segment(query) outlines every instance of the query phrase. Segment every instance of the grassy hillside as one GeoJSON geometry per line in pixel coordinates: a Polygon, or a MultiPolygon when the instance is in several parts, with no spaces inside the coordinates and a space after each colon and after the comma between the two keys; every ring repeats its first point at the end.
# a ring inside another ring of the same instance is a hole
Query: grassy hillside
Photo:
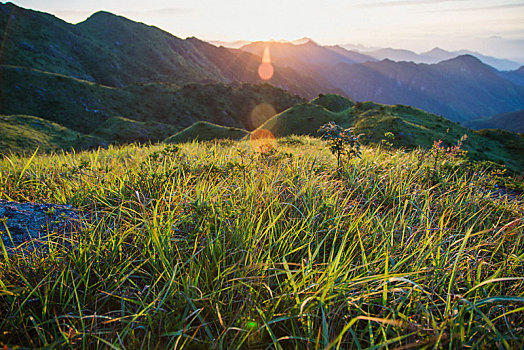
{"type": "Polygon", "coordinates": [[[524,133],[524,110],[521,110],[513,112],[495,115],[489,117],[471,120],[463,124],[469,128],[478,129],[503,129],[512,132],[520,133],[524,133]]]}
{"type": "Polygon", "coordinates": [[[97,348],[102,344],[116,348],[375,348],[384,344],[392,348],[434,347],[439,348],[521,348],[524,331],[522,325],[524,253],[522,199],[491,190],[497,181],[492,172],[465,167],[462,160],[449,158],[439,171],[421,151],[402,152],[363,147],[362,158],[347,161],[338,169],[324,142],[306,137],[281,138],[278,147],[265,155],[253,152],[248,142],[182,144],[177,147],[159,145],[147,147],[127,146],[92,152],[0,160],[0,199],[70,204],[82,210],[82,230],[70,236],[71,245],[50,244],[48,254],[8,253],[0,246],[0,346],[38,348],[97,348]]]}
{"type": "Polygon", "coordinates": [[[355,134],[363,134],[361,141],[366,144],[379,144],[384,138],[385,132],[391,132],[395,135],[395,139],[391,141],[394,146],[412,149],[418,147],[431,148],[434,142],[442,140],[445,147],[454,146],[467,133],[467,139],[463,145],[463,149],[468,151],[470,158],[477,160],[489,160],[503,164],[516,171],[524,172],[524,136],[501,131],[483,132],[473,131],[439,116],[431,114],[415,108],[399,105],[391,106],[368,102],[355,103],[336,95],[324,95],[308,103],[297,105],[275,116],[262,125],[260,129],[270,130],[275,136],[280,137],[294,134],[318,136],[318,130],[323,124],[332,121],[346,128],[354,127],[355,134]]]}
{"type": "Polygon", "coordinates": [[[111,117],[98,128],[89,135],[97,137],[111,143],[127,143],[140,142],[142,143],[150,141],[154,142],[162,140],[179,130],[178,127],[153,121],[141,122],[121,117],[111,117]]]}
{"type": "Polygon", "coordinates": [[[94,147],[102,144],[105,140],[92,136],[87,136],[50,121],[36,117],[23,115],[5,116],[0,115],[0,155],[4,154],[7,155],[13,153],[32,153],[38,148],[40,152],[48,152],[66,150],[73,148],[80,149],[94,147]]]}
{"type": "Polygon", "coordinates": [[[195,141],[204,141],[224,139],[238,140],[250,134],[246,131],[238,128],[226,127],[206,122],[198,122],[168,138],[163,142],[168,143],[181,143],[195,141]]]}
{"type": "Polygon", "coordinates": [[[57,74],[22,67],[1,66],[2,78],[0,82],[0,113],[9,115],[18,114],[33,115],[55,122],[82,133],[91,133],[111,117],[122,117],[140,121],[157,122],[174,126],[180,129],[202,120],[224,125],[253,130],[272,115],[266,115],[264,119],[252,118],[251,113],[258,104],[270,104],[277,113],[305,100],[267,84],[256,85],[242,84],[235,87],[222,84],[188,84],[181,87],[166,83],[136,84],[120,88],[113,88],[98,84],[57,74]]]}

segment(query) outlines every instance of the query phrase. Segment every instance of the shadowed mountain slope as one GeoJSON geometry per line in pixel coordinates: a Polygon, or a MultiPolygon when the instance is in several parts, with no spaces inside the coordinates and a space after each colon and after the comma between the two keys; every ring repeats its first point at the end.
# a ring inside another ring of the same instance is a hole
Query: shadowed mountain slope
{"type": "Polygon", "coordinates": [[[123,88],[114,88],[57,74],[22,67],[4,66],[0,70],[2,77],[0,84],[0,113],[8,115],[22,114],[40,117],[57,123],[82,133],[91,133],[112,117],[122,117],[138,121],[153,121],[174,126],[179,130],[201,120],[229,126],[253,130],[272,115],[267,115],[263,118],[251,119],[251,114],[257,105],[264,103],[272,106],[277,113],[305,100],[267,84],[258,85],[242,84],[235,88],[224,84],[187,84],[181,87],[173,84],[163,83],[139,84],[130,85],[123,88]]]}
{"type": "Polygon", "coordinates": [[[332,68],[323,70],[323,75],[333,84],[342,88],[347,95],[357,100],[371,100],[382,103],[411,105],[456,121],[468,120],[482,115],[502,113],[524,108],[524,89],[499,76],[497,71],[481,62],[472,56],[467,55],[433,65],[419,64],[408,62],[395,62],[387,60],[353,65],[339,64],[332,68]]]}
{"type": "Polygon", "coordinates": [[[0,115],[0,155],[14,153],[29,153],[34,152],[37,148],[42,152],[58,151],[71,148],[80,149],[88,148],[103,144],[104,140],[91,136],[87,136],[60,125],[41,118],[30,116],[19,115],[11,116],[4,116],[0,115]]]}
{"type": "MultiPolygon", "coordinates": [[[[76,25],[70,24],[48,14],[21,8],[11,3],[0,4],[0,28],[7,28],[2,64],[28,67],[44,71],[61,74],[114,87],[121,87],[136,83],[169,82],[181,85],[194,82],[201,83],[217,82],[238,84],[246,82],[253,83],[262,82],[257,73],[261,58],[243,51],[214,46],[195,38],[181,39],[155,27],[135,22],[123,17],[106,12],[97,12],[84,21],[76,25]]],[[[317,82],[288,68],[275,67],[276,74],[271,81],[273,85],[301,95],[311,97],[323,90],[317,82]]]]}
{"type": "Polygon", "coordinates": [[[523,66],[518,69],[513,71],[501,72],[500,73],[501,76],[509,80],[515,84],[519,85],[524,87],[524,66],[523,66]]]}
{"type": "Polygon", "coordinates": [[[465,126],[475,129],[503,129],[512,132],[520,133],[524,134],[524,110],[519,110],[519,111],[507,113],[496,115],[490,117],[471,120],[465,123],[465,126]]]}

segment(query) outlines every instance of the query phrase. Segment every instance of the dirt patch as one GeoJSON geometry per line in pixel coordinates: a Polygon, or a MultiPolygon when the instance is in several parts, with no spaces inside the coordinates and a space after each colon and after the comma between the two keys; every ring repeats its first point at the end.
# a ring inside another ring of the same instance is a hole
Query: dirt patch
{"type": "Polygon", "coordinates": [[[2,241],[8,252],[13,253],[18,250],[33,250],[45,246],[51,241],[58,244],[63,244],[67,242],[72,232],[77,232],[80,226],[80,211],[76,210],[70,206],[65,206],[50,204],[22,203],[0,200],[0,233],[2,237],[2,241]]]}

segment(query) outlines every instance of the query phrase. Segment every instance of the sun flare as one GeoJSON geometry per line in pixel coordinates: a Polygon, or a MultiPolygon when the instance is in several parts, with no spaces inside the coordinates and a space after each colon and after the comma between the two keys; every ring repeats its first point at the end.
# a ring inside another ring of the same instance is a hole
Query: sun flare
{"type": "Polygon", "coordinates": [[[268,46],[266,46],[264,52],[262,60],[262,62],[259,67],[258,70],[259,77],[263,80],[267,81],[271,79],[273,77],[274,73],[274,68],[272,64],[271,65],[271,60],[270,51],[268,46]]]}

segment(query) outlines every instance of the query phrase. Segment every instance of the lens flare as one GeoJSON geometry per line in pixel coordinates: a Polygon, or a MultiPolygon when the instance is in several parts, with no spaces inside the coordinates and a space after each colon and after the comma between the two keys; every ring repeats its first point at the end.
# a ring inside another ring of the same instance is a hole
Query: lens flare
{"type": "Polygon", "coordinates": [[[251,133],[250,139],[251,145],[254,151],[262,153],[268,152],[275,148],[276,144],[276,140],[272,132],[268,130],[262,129],[257,129],[251,133]]]}
{"type": "Polygon", "coordinates": [[[262,61],[258,69],[258,73],[260,78],[265,81],[269,80],[273,77],[274,73],[274,69],[272,64],[271,63],[270,51],[268,46],[266,46],[264,52],[263,56],[262,61]]]}
{"type": "Polygon", "coordinates": [[[275,108],[271,105],[267,103],[261,103],[254,108],[250,115],[250,121],[253,128],[257,128],[263,124],[272,117],[277,114],[275,108]]]}

